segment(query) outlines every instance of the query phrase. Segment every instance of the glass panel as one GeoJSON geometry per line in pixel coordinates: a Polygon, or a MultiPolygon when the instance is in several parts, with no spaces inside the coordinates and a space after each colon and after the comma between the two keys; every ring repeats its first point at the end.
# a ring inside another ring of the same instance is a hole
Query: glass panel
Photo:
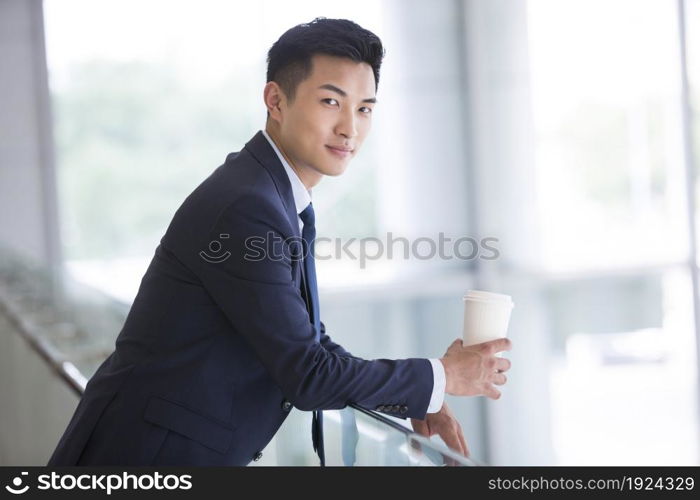
{"type": "Polygon", "coordinates": [[[694,171],[695,179],[695,210],[696,236],[698,240],[698,254],[696,258],[700,261],[700,227],[699,223],[700,219],[700,180],[697,173],[700,166],[700,0],[685,0],[686,46],[686,59],[688,79],[688,97],[690,108],[690,138],[691,142],[689,150],[694,171]]]}
{"type": "MultiPolygon", "coordinates": [[[[453,452],[440,443],[412,433],[407,433],[363,412],[349,407],[340,410],[332,410],[324,411],[324,432],[326,465],[331,466],[462,466],[481,465],[476,462],[453,452]]],[[[263,459],[253,465],[293,465],[316,466],[319,461],[312,448],[311,439],[311,413],[293,410],[271,443],[263,451],[263,459]]]]}
{"type": "Polygon", "coordinates": [[[689,255],[686,172],[684,163],[677,3],[662,0],[568,1],[530,0],[528,14],[538,207],[537,225],[541,232],[541,272],[507,283],[515,289],[529,281],[541,300],[514,313],[513,331],[520,329],[523,315],[539,318],[537,331],[543,332],[552,349],[546,368],[551,409],[551,439],[559,465],[665,465],[698,463],[698,397],[696,344],[689,255]]]}
{"type": "Polygon", "coordinates": [[[553,441],[559,463],[569,465],[651,465],[692,464],[697,462],[697,394],[691,284],[687,270],[679,268],[662,272],[624,277],[591,278],[550,284],[547,291],[554,346],[550,383],[552,402],[553,441]]]}
{"type": "Polygon", "coordinates": [[[128,310],[112,298],[71,280],[54,276],[46,270],[20,256],[0,250],[0,301],[20,318],[26,328],[38,337],[44,346],[52,352],[55,357],[73,363],[80,373],[78,378],[90,378],[114,348],[114,341],[126,318],[128,310]]]}
{"type": "Polygon", "coordinates": [[[566,0],[531,0],[528,15],[533,108],[536,136],[537,199],[540,216],[542,264],[545,269],[555,271],[642,266],[654,263],[681,262],[686,257],[688,248],[680,101],[679,57],[676,2],[661,0],[566,0]]]}

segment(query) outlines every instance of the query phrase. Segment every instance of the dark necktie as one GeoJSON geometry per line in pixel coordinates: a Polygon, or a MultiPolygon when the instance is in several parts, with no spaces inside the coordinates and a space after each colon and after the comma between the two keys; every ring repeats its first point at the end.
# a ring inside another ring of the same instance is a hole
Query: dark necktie
{"type": "MultiPolygon", "coordinates": [[[[315,215],[312,202],[301,212],[300,217],[303,223],[302,236],[304,244],[304,258],[303,263],[305,278],[305,288],[304,292],[306,299],[307,306],[311,320],[314,326],[316,342],[320,342],[320,313],[314,257],[314,242],[316,234],[315,225],[315,215]]],[[[312,424],[312,440],[314,449],[317,453],[320,459],[321,466],[325,466],[325,459],[323,439],[323,419],[322,410],[313,411],[312,424]]]]}

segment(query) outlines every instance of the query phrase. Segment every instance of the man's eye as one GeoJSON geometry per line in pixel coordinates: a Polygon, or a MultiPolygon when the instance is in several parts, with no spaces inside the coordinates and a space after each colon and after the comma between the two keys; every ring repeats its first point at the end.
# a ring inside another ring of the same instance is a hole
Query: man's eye
{"type": "Polygon", "coordinates": [[[364,113],[368,114],[372,112],[372,108],[368,107],[361,107],[360,110],[363,114],[364,113]]]}
{"type": "Polygon", "coordinates": [[[331,105],[337,105],[338,103],[336,99],[330,98],[326,98],[321,101],[331,105]]]}

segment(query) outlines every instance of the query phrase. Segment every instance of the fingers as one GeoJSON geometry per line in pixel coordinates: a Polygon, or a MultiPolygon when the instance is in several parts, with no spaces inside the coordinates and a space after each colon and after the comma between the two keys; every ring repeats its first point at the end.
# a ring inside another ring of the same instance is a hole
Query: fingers
{"type": "Polygon", "coordinates": [[[470,453],[465,439],[461,427],[459,427],[458,430],[458,436],[461,444],[462,450],[462,454],[468,457],[470,453]]]}
{"type": "Polygon", "coordinates": [[[457,338],[451,343],[446,352],[446,356],[450,351],[454,351],[454,350],[463,348],[462,338],[457,338]]]}
{"type": "Polygon", "coordinates": [[[440,436],[448,447],[462,454],[464,454],[463,446],[457,431],[451,426],[449,429],[440,434],[440,436]]]}
{"type": "Polygon", "coordinates": [[[494,340],[482,343],[481,345],[485,347],[489,352],[496,353],[504,351],[511,350],[512,346],[511,340],[507,338],[500,338],[494,340]]]}
{"type": "Polygon", "coordinates": [[[499,373],[495,373],[492,378],[492,383],[496,385],[503,385],[507,382],[507,378],[505,374],[499,373]]]}
{"type": "Polygon", "coordinates": [[[490,399],[497,400],[501,397],[501,392],[491,385],[490,384],[485,393],[485,396],[489,397],[490,399]]]}
{"type": "Polygon", "coordinates": [[[496,362],[495,366],[497,371],[502,372],[509,370],[511,366],[511,361],[506,358],[496,358],[496,362]]]}
{"type": "Polygon", "coordinates": [[[430,437],[430,433],[429,428],[427,424],[424,420],[411,419],[411,423],[414,431],[419,434],[426,437],[430,437]]]}

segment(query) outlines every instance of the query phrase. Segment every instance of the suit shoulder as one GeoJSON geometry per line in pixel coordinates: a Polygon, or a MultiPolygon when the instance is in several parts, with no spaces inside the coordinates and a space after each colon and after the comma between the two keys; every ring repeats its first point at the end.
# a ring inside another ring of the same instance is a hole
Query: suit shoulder
{"type": "Polygon", "coordinates": [[[206,237],[225,213],[230,220],[255,218],[267,220],[271,225],[283,228],[286,217],[284,207],[273,180],[268,172],[253,158],[245,151],[228,154],[224,164],[220,166],[189,195],[177,210],[164,236],[165,241],[171,241],[173,235],[187,235],[188,239],[199,240],[206,237]]]}
{"type": "Polygon", "coordinates": [[[217,213],[234,203],[242,197],[259,196],[264,198],[269,197],[272,203],[276,192],[274,183],[266,169],[259,165],[256,159],[255,159],[244,150],[228,154],[224,163],[208,176],[186,199],[181,208],[193,208],[202,209],[211,214],[212,210],[217,213]]]}

